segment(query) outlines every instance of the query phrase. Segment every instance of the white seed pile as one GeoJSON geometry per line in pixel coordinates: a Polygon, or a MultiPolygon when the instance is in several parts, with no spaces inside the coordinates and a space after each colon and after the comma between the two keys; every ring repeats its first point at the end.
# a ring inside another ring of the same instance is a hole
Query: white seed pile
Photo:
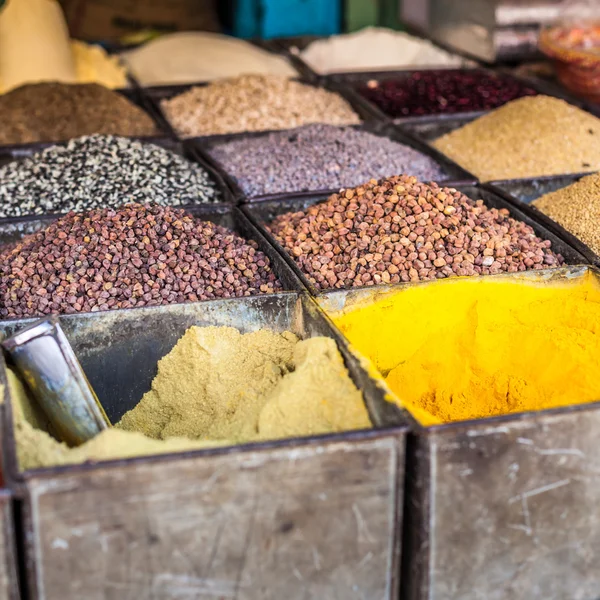
{"type": "Polygon", "coordinates": [[[14,161],[0,168],[0,217],[22,216],[32,214],[60,213],[110,207],[115,208],[128,203],[153,203],[164,206],[175,206],[219,201],[221,195],[207,172],[201,167],[173,152],[152,144],[144,143],[117,136],[92,135],[73,139],[63,146],[52,146],[21,161],[14,161]]]}
{"type": "Polygon", "coordinates": [[[357,124],[361,121],[349,104],[339,95],[324,89],[300,83],[280,76],[246,75],[240,77],[218,81],[203,87],[195,87],[171,99],[163,100],[161,105],[168,119],[181,137],[189,137],[250,131],[278,130],[292,128],[313,123],[326,123],[334,125],[346,125],[357,124]]]}

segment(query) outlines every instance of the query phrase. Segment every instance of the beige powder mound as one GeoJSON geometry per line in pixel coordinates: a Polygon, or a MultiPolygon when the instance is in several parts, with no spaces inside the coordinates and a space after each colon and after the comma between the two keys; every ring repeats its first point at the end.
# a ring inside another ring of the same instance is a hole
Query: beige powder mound
{"type": "MultiPolygon", "coordinates": [[[[104,431],[93,439],[76,448],[71,448],[57,440],[50,433],[50,428],[45,416],[28,394],[20,380],[11,370],[7,370],[9,386],[11,391],[18,462],[21,470],[25,470],[49,466],[54,466],[104,460],[128,458],[138,456],[184,451],[222,445],[224,442],[212,442],[194,441],[184,438],[173,438],[163,441],[152,440],[141,433],[124,431],[114,428],[104,431]]],[[[0,398],[4,397],[0,390],[0,398]]]]}
{"type": "Polygon", "coordinates": [[[161,105],[168,119],[180,135],[185,137],[253,131],[290,129],[313,123],[325,123],[333,125],[350,125],[360,123],[360,119],[348,102],[339,95],[324,89],[300,83],[281,76],[245,75],[239,77],[217,81],[203,87],[195,87],[171,99],[163,100],[161,105]]]}
{"type": "Polygon", "coordinates": [[[352,383],[334,340],[322,336],[301,341],[289,331],[279,334],[262,330],[242,335],[237,329],[226,327],[191,327],[168,354],[159,361],[157,374],[150,389],[136,407],[124,415],[118,424],[77,448],[70,448],[53,437],[46,418],[29,397],[22,383],[12,372],[8,371],[13,406],[18,459],[21,470],[41,467],[173,452],[285,437],[313,435],[371,427],[361,393],[352,383]]]}
{"type": "Polygon", "coordinates": [[[533,205],[580,239],[592,249],[596,254],[600,254],[600,174],[597,173],[586,177],[569,186],[545,195],[534,201],[533,205]]]}
{"type": "Polygon", "coordinates": [[[559,99],[540,95],[515,100],[436,140],[434,146],[483,181],[531,177],[600,170],[600,119],[559,99]]]}
{"type": "Polygon", "coordinates": [[[255,440],[307,435],[370,427],[370,421],[360,393],[350,379],[334,341],[328,338],[316,338],[300,341],[291,333],[276,334],[265,329],[242,335],[237,329],[225,327],[191,327],[171,352],[159,362],[157,375],[151,389],[134,409],[126,413],[117,427],[141,432],[154,439],[163,439],[175,435],[196,439],[225,440],[241,443],[255,440]]]}

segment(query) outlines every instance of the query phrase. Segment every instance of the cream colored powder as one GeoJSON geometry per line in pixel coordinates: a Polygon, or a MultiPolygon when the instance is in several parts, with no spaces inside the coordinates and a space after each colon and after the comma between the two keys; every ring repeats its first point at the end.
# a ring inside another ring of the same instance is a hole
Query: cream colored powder
{"type": "Polygon", "coordinates": [[[318,337],[301,341],[292,333],[277,334],[267,330],[261,330],[243,335],[235,329],[226,327],[191,327],[169,354],[159,361],[158,372],[149,391],[135,408],[124,415],[117,425],[77,448],[71,448],[57,441],[49,432],[47,421],[17,377],[8,372],[13,408],[18,460],[22,470],[46,466],[104,460],[187,450],[252,441],[319,434],[371,427],[361,393],[352,383],[333,339],[318,337]]]}
{"type": "Polygon", "coordinates": [[[121,56],[134,76],[144,85],[152,85],[201,82],[247,74],[270,74],[291,77],[297,76],[297,72],[285,58],[261,49],[246,41],[220,34],[205,32],[180,32],[163,36],[149,42],[137,49],[125,53],[121,56]]]}
{"type": "Polygon", "coordinates": [[[428,41],[406,33],[384,28],[369,27],[354,33],[339,35],[311,43],[300,55],[314,70],[322,74],[339,71],[366,70],[389,70],[403,67],[436,66],[463,66],[471,62],[456,55],[452,55],[428,41]]]}

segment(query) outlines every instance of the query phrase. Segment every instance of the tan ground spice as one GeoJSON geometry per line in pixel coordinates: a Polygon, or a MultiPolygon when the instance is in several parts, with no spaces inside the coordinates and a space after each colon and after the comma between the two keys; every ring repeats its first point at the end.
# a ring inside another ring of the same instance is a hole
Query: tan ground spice
{"type": "Polygon", "coordinates": [[[151,389],[134,409],[128,412],[118,424],[77,448],[71,448],[52,437],[46,420],[15,375],[8,371],[13,407],[18,460],[21,470],[42,467],[181,451],[250,441],[319,434],[371,427],[361,392],[354,386],[334,341],[329,338],[317,337],[302,341],[290,332],[279,334],[264,330],[243,335],[235,329],[226,327],[192,327],[183,336],[172,351],[161,360],[151,389]]]}
{"type": "Polygon", "coordinates": [[[596,254],[600,254],[600,173],[587,176],[569,186],[545,195],[534,201],[533,205],[580,239],[592,249],[596,254]]]}
{"type": "Polygon", "coordinates": [[[540,95],[516,100],[436,140],[434,146],[483,181],[542,176],[600,170],[600,119],[559,99],[540,95]]]}
{"type": "Polygon", "coordinates": [[[370,421],[359,390],[353,385],[334,341],[330,338],[318,337],[300,341],[290,332],[279,334],[264,330],[243,334],[231,327],[191,327],[171,352],[159,362],[157,375],[151,389],[134,409],[126,413],[117,427],[141,432],[154,439],[164,439],[174,435],[195,439],[226,440],[239,443],[257,440],[325,433],[370,427],[370,421]]]}
{"type": "Polygon", "coordinates": [[[348,102],[337,94],[324,89],[300,83],[281,76],[246,75],[214,82],[202,87],[195,87],[169,100],[163,100],[161,105],[168,119],[180,135],[185,137],[253,131],[290,129],[313,123],[327,123],[333,125],[346,125],[357,124],[361,121],[348,102]]]}

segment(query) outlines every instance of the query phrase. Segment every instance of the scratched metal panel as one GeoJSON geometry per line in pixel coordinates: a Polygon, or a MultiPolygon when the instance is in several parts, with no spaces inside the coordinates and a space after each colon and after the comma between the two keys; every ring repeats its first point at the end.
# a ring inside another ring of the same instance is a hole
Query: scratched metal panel
{"type": "MultiPolygon", "coordinates": [[[[421,481],[426,483],[412,499],[422,509],[420,549],[412,553],[405,546],[404,551],[419,577],[405,583],[405,597],[410,600],[424,598],[431,600],[520,600],[526,598],[577,600],[597,600],[600,589],[600,517],[597,508],[600,503],[600,449],[597,442],[600,425],[600,406],[596,404],[577,410],[561,410],[448,427],[424,434],[421,444],[427,447],[427,469],[421,473],[421,481]]],[[[412,522],[410,509],[406,514],[407,523],[412,522]]]]}
{"type": "MultiPolygon", "coordinates": [[[[396,599],[398,591],[404,472],[405,416],[395,405],[385,401],[386,389],[370,377],[308,295],[287,293],[249,298],[63,316],[59,319],[110,418],[116,420],[150,388],[158,359],[166,354],[190,325],[230,325],[248,332],[265,326],[277,331],[289,329],[305,338],[322,334],[336,339],[353,380],[362,391],[373,422],[383,429],[260,443],[100,463],[48,468],[19,474],[16,463],[10,396],[5,394],[4,440],[8,482],[22,502],[27,581],[33,598],[52,600],[223,598],[268,599],[375,598],[396,599]]],[[[0,324],[0,338],[24,326],[29,321],[7,321],[0,324]]],[[[0,363],[0,384],[5,381],[4,367],[0,363]]]]}
{"type": "Polygon", "coordinates": [[[17,600],[21,598],[19,590],[17,571],[17,559],[14,534],[14,530],[12,508],[12,498],[9,492],[5,490],[0,490],[0,599],[17,600]]]}

